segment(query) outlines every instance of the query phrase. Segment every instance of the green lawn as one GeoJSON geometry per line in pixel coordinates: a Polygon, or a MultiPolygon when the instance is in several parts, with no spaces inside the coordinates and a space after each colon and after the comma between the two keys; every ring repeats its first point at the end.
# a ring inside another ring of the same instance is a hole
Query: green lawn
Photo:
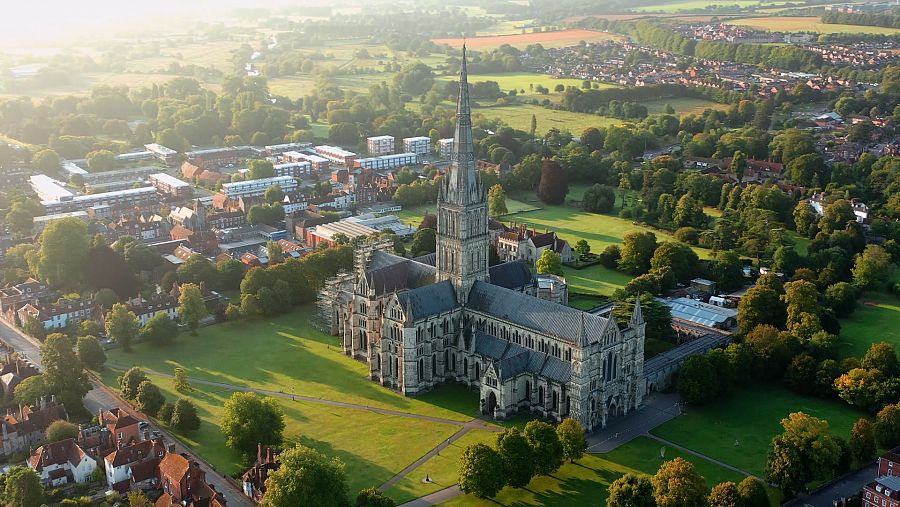
{"type": "Polygon", "coordinates": [[[202,328],[197,337],[182,333],[173,345],[166,347],[154,347],[144,344],[136,346],[130,354],[118,349],[109,351],[109,362],[129,366],[133,364],[170,374],[176,366],[183,366],[191,377],[322,398],[465,421],[477,415],[477,394],[455,385],[448,385],[422,396],[409,398],[382,387],[368,379],[368,366],[343,355],[339,347],[339,339],[320,332],[310,326],[307,321],[315,310],[311,305],[268,320],[238,321],[202,328]]]}
{"type": "Polygon", "coordinates": [[[496,439],[496,433],[480,430],[473,430],[454,442],[439,454],[433,457],[411,472],[392,487],[385,492],[399,504],[451,486],[458,482],[458,464],[464,450],[467,446],[477,443],[483,443],[494,446],[496,439]],[[432,481],[427,483],[422,480],[427,476],[432,481]]]}
{"type": "Polygon", "coordinates": [[[485,107],[477,105],[473,106],[473,113],[482,115],[487,119],[499,119],[511,127],[526,132],[530,131],[532,115],[537,119],[537,134],[543,134],[552,128],[567,130],[575,135],[579,135],[583,130],[589,127],[603,127],[624,122],[619,119],[582,113],[549,109],[538,105],[524,104],[514,104],[516,105],[485,107]]]}
{"type": "MultiPolygon", "coordinates": [[[[485,500],[466,495],[442,504],[446,506],[524,506],[565,507],[580,505],[604,505],[609,485],[624,473],[637,473],[654,474],[663,461],[659,457],[661,445],[649,438],[640,437],[607,454],[589,454],[574,464],[564,464],[562,468],[552,475],[534,478],[526,488],[516,489],[507,487],[493,499],[485,500]]],[[[695,464],[700,474],[706,477],[710,486],[728,480],[737,482],[743,479],[741,475],[722,468],[701,458],[667,449],[665,453],[666,461],[681,456],[695,464]]]]}
{"type": "Polygon", "coordinates": [[[729,108],[729,104],[723,104],[704,99],[683,97],[640,102],[647,107],[650,114],[660,114],[664,112],[667,105],[671,105],[677,115],[700,114],[707,109],[721,110],[729,108]]]}
{"type": "Polygon", "coordinates": [[[788,0],[770,1],[772,2],[762,2],[758,0],[724,0],[720,2],[705,0],[684,0],[671,3],[663,3],[638,7],[633,10],[640,12],[655,12],[674,13],[682,11],[689,11],[702,10],[707,8],[711,5],[722,5],[742,7],[742,8],[756,6],[756,7],[777,6],[790,3],[788,0]]]}
{"type": "MultiPolygon", "coordinates": [[[[470,83],[485,81],[492,81],[497,82],[501,90],[506,92],[515,88],[518,97],[537,98],[541,100],[545,98],[558,99],[563,95],[554,90],[557,85],[561,84],[567,87],[573,86],[581,89],[583,81],[578,79],[568,78],[557,78],[552,75],[529,72],[508,72],[506,73],[476,74],[469,74],[468,79],[470,83]],[[539,85],[543,86],[550,90],[550,94],[542,95],[533,89],[539,85]]],[[[440,76],[437,81],[451,81],[456,80],[457,76],[440,76]]],[[[616,84],[596,83],[599,88],[616,88],[616,84]]]]}
{"type": "Polygon", "coordinates": [[[862,357],[871,344],[886,341],[900,349],[900,298],[884,292],[867,292],[862,295],[858,301],[857,309],[851,314],[840,321],[842,328],[840,335],[840,355],[844,357],[851,356],[862,357]]]}
{"type": "MultiPolygon", "coordinates": [[[[436,204],[426,204],[424,205],[412,206],[404,207],[401,211],[392,213],[402,221],[411,225],[417,227],[426,213],[436,214],[436,204]]],[[[516,218],[513,215],[520,213],[534,211],[540,209],[541,203],[532,203],[520,201],[515,199],[507,198],[506,203],[508,214],[500,218],[504,221],[516,218]]]]}
{"type": "Polygon", "coordinates": [[[564,274],[569,287],[570,292],[611,296],[616,289],[623,288],[631,280],[631,276],[616,270],[609,269],[599,264],[580,269],[576,269],[568,267],[564,267],[564,274]]]}
{"type": "MultiPolygon", "coordinates": [[[[315,448],[329,456],[338,457],[347,465],[346,476],[352,495],[362,488],[380,485],[457,431],[457,426],[375,413],[367,410],[358,410],[276,398],[285,413],[285,437],[288,444],[299,443],[315,448]]],[[[227,447],[219,425],[222,415],[222,406],[233,392],[206,386],[194,385],[195,390],[188,396],[196,405],[203,424],[198,431],[188,434],[178,434],[179,438],[221,471],[230,474],[243,471],[240,455],[227,447]]],[[[151,380],[162,389],[167,400],[173,401],[182,396],[175,392],[172,380],[151,375],[151,380]]],[[[108,370],[103,375],[104,382],[117,390],[116,373],[108,370]]]]}
{"type": "Polygon", "coordinates": [[[701,407],[689,406],[685,414],[653,430],[653,434],[757,475],[762,476],[766,467],[767,455],[772,438],[783,431],[779,422],[791,413],[800,411],[829,421],[831,432],[846,438],[854,422],[863,415],[843,402],[802,396],[777,386],[767,385],[754,385],[725,395],[720,401],[701,407]]]}

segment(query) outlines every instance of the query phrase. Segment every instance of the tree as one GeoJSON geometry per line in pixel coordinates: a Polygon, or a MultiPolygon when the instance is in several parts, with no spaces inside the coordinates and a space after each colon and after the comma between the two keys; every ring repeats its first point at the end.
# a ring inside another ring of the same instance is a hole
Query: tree
{"type": "Polygon", "coordinates": [[[174,385],[177,392],[184,393],[188,393],[193,390],[190,385],[187,375],[186,370],[181,367],[176,367],[174,370],[174,385]]]}
{"type": "Polygon", "coordinates": [[[46,441],[49,443],[53,443],[72,438],[73,439],[79,434],[78,426],[68,421],[62,420],[56,420],[48,426],[45,432],[46,441]]]}
{"type": "Polygon", "coordinates": [[[52,174],[58,172],[60,168],[60,158],[56,151],[49,149],[45,149],[37,152],[32,158],[32,165],[42,173],[48,173],[52,174]]]}
{"type": "Polygon", "coordinates": [[[687,358],[680,367],[677,383],[678,392],[686,402],[693,404],[703,404],[709,402],[716,393],[716,373],[705,355],[694,355],[687,358]]]}
{"type": "Polygon", "coordinates": [[[660,269],[666,267],[670,269],[676,281],[683,283],[687,283],[695,277],[699,263],[699,259],[696,253],[688,246],[682,243],[670,242],[663,242],[657,248],[653,254],[650,263],[651,269],[660,269]]]}
{"type": "Polygon", "coordinates": [[[31,404],[37,405],[40,399],[51,394],[44,379],[44,375],[36,375],[23,379],[14,389],[14,401],[18,404],[26,405],[31,404]]]}
{"type": "Polygon", "coordinates": [[[620,269],[634,275],[639,275],[648,271],[651,266],[651,259],[657,247],[656,236],[651,232],[644,232],[636,231],[628,233],[624,236],[618,265],[620,269]]]}
{"type": "Polygon", "coordinates": [[[770,507],[770,502],[766,491],[761,481],[754,476],[748,476],[738,484],[738,488],[739,496],[741,500],[740,507],[770,507]]]}
{"type": "Polygon", "coordinates": [[[767,480],[777,485],[782,491],[786,498],[791,498],[813,480],[826,480],[830,478],[840,458],[841,448],[835,440],[828,432],[828,422],[800,412],[794,412],[780,422],[785,431],[774,438],[769,452],[766,474],[767,480]]]}
{"type": "Polygon", "coordinates": [[[282,202],[284,200],[285,194],[281,186],[276,184],[277,185],[273,185],[266,190],[264,196],[265,201],[271,204],[282,202]]]}
{"type": "Polygon", "coordinates": [[[856,306],[856,291],[852,285],[846,282],[839,282],[827,287],[825,291],[825,300],[829,307],[834,311],[835,315],[839,317],[847,315],[853,312],[856,306]]]}
{"type": "Polygon", "coordinates": [[[739,150],[734,152],[732,159],[731,166],[731,171],[735,176],[738,185],[743,181],[744,175],[748,165],[745,154],[739,150]]]}
{"type": "Polygon", "coordinates": [[[705,507],[707,498],[708,490],[705,480],[696,471],[693,464],[680,457],[663,463],[651,480],[657,506],[662,507],[705,507]]]}
{"type": "Polygon", "coordinates": [[[708,497],[708,507],[738,507],[742,506],[737,484],[730,481],[726,481],[713,487],[708,497]]]}
{"type": "Polygon", "coordinates": [[[878,412],[873,429],[876,441],[881,448],[892,449],[900,444],[900,404],[888,404],[878,412]]]}
{"type": "Polygon", "coordinates": [[[171,343],[177,335],[178,331],[178,326],[176,322],[169,317],[166,313],[160,312],[149,319],[141,330],[141,335],[143,339],[154,345],[165,345],[171,343]]]}
{"type": "Polygon", "coordinates": [[[524,436],[532,448],[534,454],[535,464],[535,473],[538,475],[548,475],[556,471],[563,464],[563,448],[558,435],[553,427],[549,424],[541,421],[534,420],[527,423],[524,430],[524,436]]]}
{"type": "Polygon", "coordinates": [[[541,175],[537,193],[538,197],[545,203],[549,205],[561,205],[564,201],[569,189],[567,177],[565,173],[558,163],[551,159],[544,159],[541,170],[541,175]]]}
{"type": "Polygon", "coordinates": [[[355,507],[395,507],[395,501],[376,488],[372,487],[361,490],[357,496],[356,500],[355,507]]]}
{"type": "Polygon", "coordinates": [[[210,286],[216,286],[218,279],[218,273],[215,266],[201,254],[193,254],[177,270],[178,282],[200,284],[204,283],[210,286]]]}
{"type": "Polygon", "coordinates": [[[160,409],[165,402],[165,399],[159,387],[154,384],[149,380],[144,380],[138,387],[135,399],[137,409],[142,412],[148,415],[153,416],[157,415],[160,409]]]}
{"type": "Polygon", "coordinates": [[[850,202],[844,199],[838,199],[825,207],[818,223],[819,229],[829,236],[832,232],[845,229],[848,223],[855,220],[855,216],[850,202]]]}
{"type": "Polygon", "coordinates": [[[76,351],[78,359],[87,367],[96,370],[101,368],[106,361],[107,358],[104,350],[95,336],[82,336],[77,339],[76,346],[76,351]]]}
{"type": "Polygon", "coordinates": [[[790,330],[800,322],[803,314],[811,314],[818,317],[820,305],[818,299],[819,294],[816,285],[808,281],[800,279],[784,284],[785,292],[781,299],[787,306],[787,325],[790,330]]]}
{"type": "Polygon", "coordinates": [[[82,279],[84,264],[90,244],[86,224],[78,218],[63,218],[49,223],[41,235],[38,249],[27,256],[29,269],[39,278],[45,281],[51,286],[62,289],[77,289],[82,279]]]}
{"type": "Polygon", "coordinates": [[[196,335],[196,331],[200,320],[207,316],[207,310],[205,302],[199,286],[192,284],[183,284],[180,289],[179,302],[179,314],[183,322],[187,325],[190,330],[192,335],[196,335]]]}
{"type": "Polygon", "coordinates": [[[118,377],[118,382],[122,396],[126,399],[133,400],[137,397],[138,389],[141,383],[149,379],[146,374],[141,368],[135,366],[126,371],[124,374],[118,377]]]}
{"type": "Polygon", "coordinates": [[[563,456],[571,462],[582,458],[586,447],[585,432],[580,423],[570,418],[566,418],[557,426],[556,431],[563,449],[563,456]]]}
{"type": "Polygon", "coordinates": [[[82,364],[74,354],[72,341],[66,336],[59,333],[53,333],[48,336],[40,348],[40,353],[44,370],[43,377],[49,392],[57,395],[70,411],[70,415],[81,407],[83,397],[91,388],[82,364]]]}
{"type": "Polygon", "coordinates": [[[884,375],[888,377],[893,377],[900,376],[900,365],[895,347],[890,343],[884,341],[870,345],[861,362],[862,367],[868,369],[877,369],[884,375]]]}
{"type": "Polygon", "coordinates": [[[153,504],[143,491],[139,490],[128,491],[127,497],[128,505],[130,507],[153,507],[153,504]]]}
{"type": "Polygon", "coordinates": [[[275,471],[271,472],[266,483],[267,490],[260,505],[267,507],[318,506],[325,507],[346,507],[350,505],[345,476],[345,465],[337,458],[329,458],[313,449],[299,444],[279,454],[280,467],[275,471]]]}
{"type": "Polygon", "coordinates": [[[846,373],[834,380],[835,390],[840,398],[849,403],[874,413],[882,408],[887,402],[894,401],[900,396],[900,387],[896,378],[887,378],[877,369],[853,368],[846,373]]]}
{"type": "Polygon", "coordinates": [[[124,351],[131,351],[131,343],[136,336],[139,330],[139,322],[135,314],[129,309],[127,305],[118,303],[113,305],[112,309],[107,316],[105,326],[107,334],[113,339],[121,345],[124,351]]]}
{"type": "Polygon", "coordinates": [[[507,214],[508,212],[506,204],[504,188],[501,184],[496,184],[491,186],[488,192],[488,204],[490,216],[497,217],[507,214]]]}
{"type": "Polygon", "coordinates": [[[85,158],[88,168],[93,172],[111,171],[115,166],[115,156],[110,150],[97,150],[87,153],[85,158]]]}
{"type": "Polygon", "coordinates": [[[892,266],[890,254],[881,246],[872,244],[873,245],[867,245],[862,253],[856,256],[852,270],[853,281],[856,286],[862,289],[874,289],[882,286],[891,278],[892,266]]]}
{"type": "Polygon", "coordinates": [[[255,160],[251,160],[248,165],[248,174],[247,179],[252,180],[275,177],[275,172],[273,162],[263,159],[257,159],[255,160]]]}
{"type": "Polygon", "coordinates": [[[220,288],[227,290],[236,290],[239,288],[244,272],[243,270],[244,266],[240,261],[230,258],[221,258],[216,264],[216,269],[218,273],[218,283],[220,288]]]}
{"type": "Polygon", "coordinates": [[[606,507],[655,507],[656,503],[653,494],[653,486],[649,475],[627,473],[614,481],[609,487],[606,507]]]}
{"type": "Polygon", "coordinates": [[[796,231],[801,235],[806,236],[812,224],[816,223],[817,214],[807,200],[803,200],[796,205],[793,212],[793,219],[796,231]]]}
{"type": "Polygon", "coordinates": [[[698,228],[706,228],[709,220],[703,210],[702,203],[692,198],[690,194],[684,194],[678,201],[674,209],[672,221],[673,226],[677,228],[681,227],[690,226],[698,228]]]}
{"type": "Polygon", "coordinates": [[[825,174],[826,168],[824,159],[818,153],[808,153],[793,159],[785,167],[786,173],[792,182],[798,185],[811,186],[817,178],[825,174]]]}
{"type": "Polygon", "coordinates": [[[45,495],[41,480],[37,473],[27,466],[13,466],[6,474],[3,492],[3,501],[5,507],[39,507],[43,504],[45,495]]]}
{"type": "Polygon", "coordinates": [[[774,326],[783,326],[785,321],[785,307],[778,295],[773,289],[757,285],[749,289],[744,297],[742,297],[738,305],[738,323],[742,333],[746,333],[760,325],[766,324],[774,326]]]}
{"type": "Polygon", "coordinates": [[[869,420],[865,418],[860,418],[854,425],[851,430],[849,441],[849,445],[853,456],[857,463],[862,464],[869,462],[875,457],[876,445],[874,430],[873,426],[869,420]]]}
{"type": "Polygon", "coordinates": [[[273,398],[263,397],[251,392],[239,392],[234,394],[224,403],[224,413],[221,426],[227,445],[249,457],[256,451],[258,444],[269,446],[278,446],[283,440],[283,431],[285,426],[283,413],[280,406],[273,398]]]}
{"type": "Polygon", "coordinates": [[[170,402],[165,402],[159,410],[158,409],[157,418],[161,421],[171,423],[173,412],[174,414],[175,405],[170,402]]]}
{"type": "Polygon", "coordinates": [[[175,404],[173,408],[170,420],[170,425],[180,431],[184,432],[197,430],[200,426],[200,420],[197,414],[195,405],[189,400],[185,398],[180,398],[175,404]]]}
{"type": "Polygon", "coordinates": [[[505,485],[504,469],[503,462],[498,452],[489,446],[481,443],[477,443],[469,446],[465,449],[459,463],[458,476],[459,487],[463,492],[473,494],[481,498],[489,498],[495,496],[505,485]]]}
{"type": "Polygon", "coordinates": [[[536,269],[539,274],[546,274],[563,275],[562,263],[560,254],[550,249],[545,249],[536,263],[536,269]]]}
{"type": "Polygon", "coordinates": [[[584,193],[583,202],[583,206],[586,211],[597,213],[609,213],[613,211],[616,199],[615,191],[612,187],[605,185],[595,184],[584,193]]]}
{"type": "Polygon", "coordinates": [[[532,450],[527,440],[517,428],[509,428],[497,435],[497,451],[503,463],[504,475],[509,485],[518,488],[526,486],[531,480],[535,473],[535,464],[532,450]]]}
{"type": "Polygon", "coordinates": [[[436,252],[436,233],[434,229],[420,229],[414,234],[410,247],[410,251],[413,257],[417,257],[423,255],[436,252]]]}

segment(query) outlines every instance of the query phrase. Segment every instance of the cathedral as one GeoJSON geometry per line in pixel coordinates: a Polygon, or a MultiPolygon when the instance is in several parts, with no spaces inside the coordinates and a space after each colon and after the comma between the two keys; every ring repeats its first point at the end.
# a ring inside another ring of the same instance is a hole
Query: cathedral
{"type": "Polygon", "coordinates": [[[645,322],[638,302],[626,328],[620,328],[616,322],[538,297],[538,284],[529,264],[520,260],[488,266],[490,240],[486,191],[476,170],[464,46],[451,164],[439,188],[435,254],[411,259],[389,253],[390,242],[374,242],[358,247],[353,271],[329,282],[320,302],[332,333],[342,337],[344,353],[369,364],[371,380],[410,396],[431,390],[443,383],[458,382],[480,391],[480,412],[500,420],[524,412],[559,421],[570,417],[580,422],[588,431],[604,427],[609,419],[640,408],[645,393],[644,360],[645,322]]]}

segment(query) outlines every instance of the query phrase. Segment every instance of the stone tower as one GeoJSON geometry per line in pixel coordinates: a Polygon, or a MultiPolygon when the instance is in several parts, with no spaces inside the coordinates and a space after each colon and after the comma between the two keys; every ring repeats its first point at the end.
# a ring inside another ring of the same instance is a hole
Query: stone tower
{"type": "Polygon", "coordinates": [[[466,49],[464,45],[459,81],[459,92],[453,150],[450,165],[439,190],[437,207],[436,262],[438,280],[450,280],[456,288],[458,303],[465,304],[470,288],[476,280],[487,281],[489,244],[488,217],[486,191],[476,170],[466,65],[466,49]]]}

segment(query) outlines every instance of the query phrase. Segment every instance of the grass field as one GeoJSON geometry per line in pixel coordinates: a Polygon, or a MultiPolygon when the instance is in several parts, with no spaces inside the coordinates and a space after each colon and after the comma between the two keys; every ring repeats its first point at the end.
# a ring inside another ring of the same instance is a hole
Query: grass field
{"type": "Polygon", "coordinates": [[[779,6],[790,3],[789,0],[768,1],[764,2],[757,0],[723,0],[720,2],[705,0],[686,0],[668,3],[638,7],[633,10],[640,12],[649,12],[674,13],[684,11],[699,11],[707,8],[713,5],[719,5],[736,6],[740,8],[755,7],[779,6]]]}
{"type": "Polygon", "coordinates": [[[609,269],[599,264],[580,269],[564,267],[565,277],[568,284],[570,292],[607,296],[611,296],[616,289],[622,288],[631,280],[631,276],[618,271],[609,269]]]}
{"type": "MultiPolygon", "coordinates": [[[[503,92],[513,89],[517,90],[518,96],[545,98],[559,98],[561,94],[553,90],[559,84],[581,88],[583,81],[578,79],[566,78],[557,78],[551,75],[528,72],[511,72],[507,73],[483,74],[469,74],[468,78],[470,83],[485,81],[496,81],[503,92]],[[534,91],[531,85],[535,87],[542,85],[550,90],[549,95],[542,95],[534,91]]],[[[437,81],[456,81],[456,76],[440,76],[437,81]]],[[[612,84],[596,83],[601,88],[613,88],[618,87],[612,84]]]]}
{"type": "Polygon", "coordinates": [[[692,462],[700,474],[705,477],[709,486],[728,480],[738,482],[744,477],[701,458],[667,449],[663,461],[659,458],[662,445],[650,438],[640,437],[607,454],[589,454],[574,464],[567,463],[554,474],[535,478],[523,489],[506,488],[495,497],[486,501],[470,495],[462,496],[440,505],[458,507],[467,506],[527,506],[566,507],[580,505],[605,505],[608,486],[624,473],[635,473],[654,474],[664,461],[680,457],[692,462]]]}
{"type": "Polygon", "coordinates": [[[604,32],[580,29],[573,29],[549,32],[508,34],[504,35],[492,35],[464,38],[447,38],[431,39],[435,44],[440,45],[446,44],[452,47],[462,47],[464,42],[469,48],[480,49],[495,48],[505,44],[517,47],[521,49],[530,44],[541,44],[547,48],[568,46],[576,44],[580,41],[593,42],[612,40],[621,40],[620,36],[604,32]]]}
{"type": "Polygon", "coordinates": [[[805,31],[821,33],[854,33],[891,35],[900,33],[900,29],[892,28],[855,25],[831,24],[821,23],[820,18],[811,16],[807,17],[775,16],[769,17],[760,17],[733,19],[727,22],[731,24],[748,26],[762,30],[779,31],[805,31]]]}
{"type": "Polygon", "coordinates": [[[466,421],[477,415],[477,394],[450,384],[423,396],[410,398],[381,387],[368,379],[368,366],[343,355],[339,347],[339,338],[328,336],[311,327],[307,321],[316,309],[310,305],[268,320],[239,321],[201,328],[197,337],[182,333],[173,345],[166,347],[151,347],[145,344],[137,346],[129,354],[118,349],[109,351],[109,362],[127,366],[134,364],[164,373],[171,373],[176,366],[185,367],[189,376],[241,386],[249,386],[402,411],[466,421]]]}
{"type": "Polygon", "coordinates": [[[857,308],[853,313],[840,321],[842,327],[840,335],[840,355],[844,357],[851,356],[862,357],[871,344],[883,341],[893,344],[896,348],[900,349],[900,298],[884,292],[877,293],[867,292],[860,297],[857,308]]]}
{"type": "Polygon", "coordinates": [[[482,115],[488,119],[498,119],[515,129],[522,130],[526,132],[530,131],[532,114],[537,118],[537,133],[542,134],[553,128],[561,130],[567,130],[575,135],[579,135],[583,130],[589,127],[603,127],[624,122],[621,120],[613,118],[569,111],[548,109],[541,106],[528,104],[518,104],[507,106],[485,107],[473,106],[473,113],[482,115]]]}
{"type": "Polygon", "coordinates": [[[767,385],[754,385],[723,396],[721,400],[706,406],[690,406],[685,414],[653,430],[653,434],[762,477],[766,466],[768,450],[773,437],[782,432],[780,421],[791,413],[800,411],[827,420],[833,433],[846,438],[850,429],[857,419],[863,415],[843,402],[802,396],[777,386],[767,385]]]}
{"type": "MultiPolygon", "coordinates": [[[[353,495],[362,488],[380,485],[457,431],[458,427],[452,425],[379,414],[370,411],[328,406],[284,399],[276,399],[285,414],[286,429],[284,434],[288,444],[299,443],[315,448],[329,456],[338,457],[347,465],[346,474],[348,484],[353,495]],[[365,438],[360,438],[360,432],[365,432],[365,438]]],[[[230,474],[242,471],[241,457],[227,446],[219,425],[223,413],[222,406],[233,392],[205,386],[194,386],[195,390],[188,396],[196,405],[202,421],[199,431],[178,436],[223,473],[230,474]]],[[[171,380],[151,375],[151,380],[162,389],[167,400],[173,401],[182,396],[175,391],[171,380]]],[[[117,389],[115,372],[107,371],[103,376],[104,382],[117,389]]]]}
{"type": "Polygon", "coordinates": [[[730,105],[697,98],[675,98],[640,102],[647,107],[650,114],[660,114],[664,112],[666,105],[670,105],[674,108],[677,115],[700,114],[707,109],[722,110],[727,109],[730,105]]]}

